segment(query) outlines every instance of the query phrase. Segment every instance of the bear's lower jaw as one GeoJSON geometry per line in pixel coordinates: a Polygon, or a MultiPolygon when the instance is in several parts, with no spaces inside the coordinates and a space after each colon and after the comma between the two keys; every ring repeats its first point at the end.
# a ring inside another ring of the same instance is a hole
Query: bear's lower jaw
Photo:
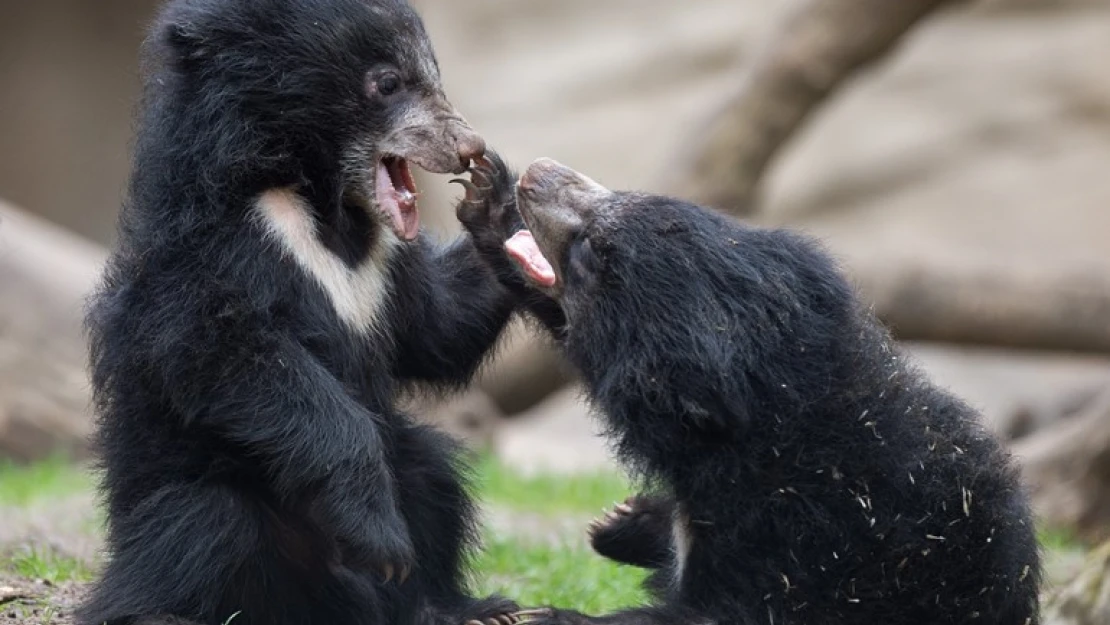
{"type": "Polygon", "coordinates": [[[399,239],[412,242],[419,234],[419,219],[417,201],[417,190],[406,159],[398,156],[387,155],[378,160],[375,171],[375,204],[388,220],[391,228],[399,239]]]}

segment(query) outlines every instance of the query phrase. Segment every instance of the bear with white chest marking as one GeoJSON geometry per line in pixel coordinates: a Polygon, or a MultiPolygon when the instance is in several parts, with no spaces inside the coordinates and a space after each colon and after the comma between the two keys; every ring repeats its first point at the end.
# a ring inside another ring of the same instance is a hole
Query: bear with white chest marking
{"type": "Polygon", "coordinates": [[[108,523],[108,561],[78,616],[83,625],[189,620],[213,625],[373,625],[511,623],[512,601],[472,598],[465,589],[465,556],[474,544],[475,510],[460,478],[455,442],[395,409],[397,393],[412,388],[454,389],[468,384],[519,300],[499,283],[468,236],[442,248],[420,234],[411,164],[436,173],[463,173],[486,149],[483,141],[444,96],[436,59],[420,18],[404,0],[170,0],[156,21],[145,54],[147,75],[128,198],[121,214],[119,241],[87,317],[108,523]]]}

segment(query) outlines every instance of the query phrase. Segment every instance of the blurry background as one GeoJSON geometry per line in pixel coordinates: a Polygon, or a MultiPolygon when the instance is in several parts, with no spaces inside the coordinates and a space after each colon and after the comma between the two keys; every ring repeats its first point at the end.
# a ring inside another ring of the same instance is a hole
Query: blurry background
{"type": "MultiPolygon", "coordinates": [[[[440,58],[448,95],[489,142],[520,168],[539,155],[557,158],[610,186],[683,194],[753,222],[802,228],[824,239],[880,314],[933,376],[980,408],[1020,456],[1045,521],[1094,542],[1110,534],[1110,0],[897,0],[417,0],[440,58]]],[[[79,307],[113,238],[115,216],[127,175],[131,117],[139,83],[137,51],[155,0],[0,0],[0,458],[26,462],[61,452],[82,457],[89,425],[79,307]]],[[[570,471],[608,466],[607,455],[567,373],[549,349],[516,328],[476,390],[448,404],[416,408],[522,470],[570,471]]],[[[445,236],[457,231],[450,208],[458,188],[423,175],[423,223],[445,236]]]]}

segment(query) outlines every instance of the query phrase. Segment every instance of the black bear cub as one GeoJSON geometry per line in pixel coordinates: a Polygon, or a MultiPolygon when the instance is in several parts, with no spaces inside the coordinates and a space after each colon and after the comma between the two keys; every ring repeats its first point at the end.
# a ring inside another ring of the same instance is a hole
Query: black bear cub
{"type": "Polygon", "coordinates": [[[648,493],[628,500],[591,528],[596,550],[618,561],[655,569],[650,585],[659,597],[655,605],[596,618],[554,608],[524,612],[535,623],[670,625],[693,623],[832,625],[1037,624],[1040,561],[1031,514],[1012,461],[967,405],[931,384],[898,350],[884,329],[859,302],[831,259],[812,241],[786,231],[746,227],[695,205],[664,197],[613,191],[547,158],[534,162],[516,184],[496,156],[488,155],[467,200],[499,215],[507,253],[533,288],[556,302],[540,314],[580,373],[621,459],[648,485],[648,493]],[[515,200],[527,229],[511,217],[515,200]]]}
{"type": "Polygon", "coordinates": [[[434,52],[419,16],[404,0],[171,0],[154,23],[145,53],[146,89],[138,128],[128,200],[121,213],[119,242],[87,317],[107,508],[109,560],[77,617],[82,625],[122,624],[171,616],[211,625],[232,621],[237,625],[459,625],[471,619],[511,623],[512,601],[474,597],[465,589],[466,557],[475,544],[475,509],[461,479],[454,442],[395,408],[398,392],[417,387],[449,390],[469,382],[518,302],[490,271],[470,236],[440,247],[421,235],[410,163],[436,173],[463,172],[486,146],[445,97],[434,52]]]}

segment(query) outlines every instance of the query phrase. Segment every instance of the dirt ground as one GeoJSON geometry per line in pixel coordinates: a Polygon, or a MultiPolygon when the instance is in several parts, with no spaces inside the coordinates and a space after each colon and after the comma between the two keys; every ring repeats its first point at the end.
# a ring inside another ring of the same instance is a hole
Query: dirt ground
{"type": "MultiPolygon", "coordinates": [[[[46,550],[64,557],[75,558],[89,571],[95,571],[99,561],[102,536],[91,493],[78,493],[68,496],[44,500],[29,508],[17,509],[0,507],[0,561],[7,554],[29,547],[46,550]]],[[[40,579],[21,578],[0,572],[0,625],[68,625],[72,623],[73,611],[82,599],[87,584],[74,582],[52,584],[40,579]]],[[[500,536],[524,537],[530,540],[573,540],[581,536],[591,514],[539,515],[526,511],[490,506],[484,510],[484,522],[491,531],[500,536]]],[[[1054,549],[1046,552],[1047,593],[1073,578],[1083,562],[1083,551],[1054,549]]]]}
{"type": "Polygon", "coordinates": [[[48,584],[40,580],[30,580],[0,575],[0,625],[68,625],[73,623],[72,612],[80,600],[83,592],[83,585],[72,582],[58,585],[48,584]]]}

